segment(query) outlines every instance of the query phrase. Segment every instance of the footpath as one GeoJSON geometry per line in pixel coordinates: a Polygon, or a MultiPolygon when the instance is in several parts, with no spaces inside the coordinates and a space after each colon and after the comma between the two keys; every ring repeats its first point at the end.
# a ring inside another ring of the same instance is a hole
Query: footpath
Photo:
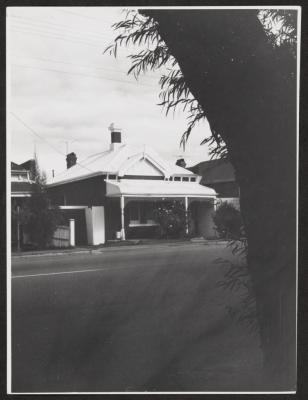
{"type": "Polygon", "coordinates": [[[111,251],[126,251],[132,249],[144,249],[156,246],[178,246],[199,244],[210,245],[222,245],[226,246],[228,242],[224,240],[207,240],[203,238],[194,238],[192,239],[164,239],[150,240],[142,239],[138,240],[116,241],[110,241],[103,245],[91,246],[79,246],[68,248],[62,248],[41,250],[17,251],[12,252],[11,257],[14,258],[40,256],[52,256],[78,254],[89,254],[94,253],[94,254],[111,251]]]}

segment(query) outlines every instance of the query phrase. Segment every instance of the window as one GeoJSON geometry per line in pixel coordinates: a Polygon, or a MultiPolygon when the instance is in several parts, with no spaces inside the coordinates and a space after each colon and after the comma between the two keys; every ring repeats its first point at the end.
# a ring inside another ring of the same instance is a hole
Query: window
{"type": "Polygon", "coordinates": [[[151,202],[133,202],[129,204],[129,226],[145,226],[156,225],[154,220],[153,217],[153,203],[151,202]]]}
{"type": "Polygon", "coordinates": [[[193,178],[190,178],[191,183],[192,182],[196,182],[196,178],[195,177],[191,177],[193,178]]]}
{"type": "Polygon", "coordinates": [[[155,222],[153,220],[153,203],[146,203],[146,202],[141,205],[143,206],[142,208],[144,211],[144,219],[147,224],[155,222]]]}
{"type": "Polygon", "coordinates": [[[189,182],[189,178],[187,177],[183,177],[182,180],[187,182],[188,180],[189,182]]]}
{"type": "Polygon", "coordinates": [[[174,177],[174,181],[181,181],[181,178],[179,177],[174,177]]]}
{"type": "Polygon", "coordinates": [[[140,214],[139,203],[134,202],[129,205],[129,217],[130,223],[132,223],[134,224],[139,222],[140,220],[140,214]]]}

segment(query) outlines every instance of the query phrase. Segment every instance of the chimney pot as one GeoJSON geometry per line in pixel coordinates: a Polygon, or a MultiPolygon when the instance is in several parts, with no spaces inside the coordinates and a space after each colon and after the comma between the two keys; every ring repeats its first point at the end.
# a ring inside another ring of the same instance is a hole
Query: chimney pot
{"type": "Polygon", "coordinates": [[[111,131],[111,144],[110,146],[111,150],[114,150],[122,143],[121,138],[121,129],[114,126],[114,123],[112,123],[109,127],[108,129],[111,131]]]}
{"type": "Polygon", "coordinates": [[[183,168],[186,168],[186,163],[184,159],[185,158],[181,158],[176,161],[176,165],[177,165],[183,168]]]}
{"type": "Polygon", "coordinates": [[[74,152],[70,152],[72,153],[67,154],[66,158],[67,168],[68,169],[75,165],[76,165],[77,161],[77,157],[75,153],[74,152]]]}
{"type": "Polygon", "coordinates": [[[111,134],[111,143],[121,143],[121,131],[117,131],[119,130],[115,131],[112,131],[111,134]]]}

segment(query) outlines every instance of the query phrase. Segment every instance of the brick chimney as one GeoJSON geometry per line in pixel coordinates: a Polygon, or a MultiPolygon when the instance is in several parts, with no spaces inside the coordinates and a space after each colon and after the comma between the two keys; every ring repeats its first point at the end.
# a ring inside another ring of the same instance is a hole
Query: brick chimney
{"type": "Polygon", "coordinates": [[[185,158],[181,158],[176,161],[176,165],[177,165],[183,168],[186,168],[186,163],[184,159],[185,158]]]}
{"type": "Polygon", "coordinates": [[[111,140],[110,149],[112,150],[116,150],[121,144],[122,143],[121,138],[121,129],[114,126],[114,123],[113,123],[109,126],[109,130],[111,131],[111,140]]]}
{"type": "Polygon", "coordinates": [[[76,165],[77,161],[77,157],[75,153],[74,152],[70,152],[72,153],[67,154],[66,158],[67,168],[68,169],[75,165],[76,165]]]}

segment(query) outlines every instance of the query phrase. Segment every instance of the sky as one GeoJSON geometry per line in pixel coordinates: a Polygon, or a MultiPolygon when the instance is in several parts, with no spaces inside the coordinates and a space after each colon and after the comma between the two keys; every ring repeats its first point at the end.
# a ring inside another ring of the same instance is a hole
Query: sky
{"type": "Polygon", "coordinates": [[[181,134],[186,130],[187,114],[180,110],[167,116],[159,105],[159,78],[163,71],[151,72],[142,76],[136,81],[134,77],[126,75],[131,63],[127,57],[134,50],[130,48],[121,48],[116,59],[103,51],[113,40],[117,34],[110,25],[123,19],[122,8],[110,7],[8,7],[7,12],[7,85],[8,94],[7,109],[7,133],[11,148],[9,158],[16,163],[21,163],[33,157],[35,150],[41,168],[50,177],[53,169],[56,175],[66,169],[65,155],[67,150],[75,152],[79,161],[94,153],[106,150],[110,143],[110,132],[108,128],[112,122],[122,129],[122,141],[129,144],[147,144],[174,163],[182,154],[189,165],[208,159],[208,147],[199,143],[211,133],[207,121],[202,122],[194,129],[184,152],[180,145],[181,134]]]}

